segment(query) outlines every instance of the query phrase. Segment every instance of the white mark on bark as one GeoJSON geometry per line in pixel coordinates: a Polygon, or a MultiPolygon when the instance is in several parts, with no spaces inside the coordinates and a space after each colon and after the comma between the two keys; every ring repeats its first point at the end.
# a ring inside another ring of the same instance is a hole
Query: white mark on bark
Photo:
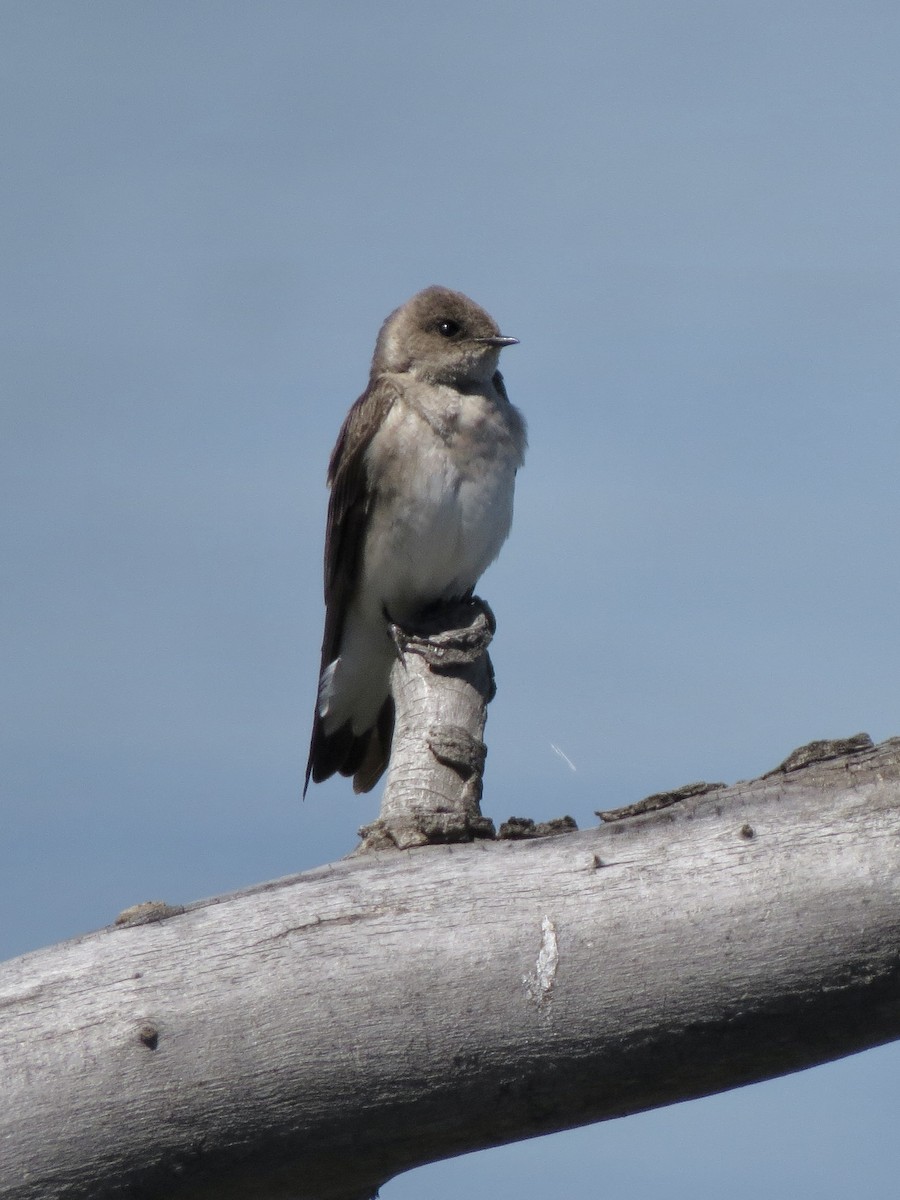
{"type": "Polygon", "coordinates": [[[523,984],[527,997],[541,1009],[545,1009],[550,1003],[559,960],[556,926],[546,915],[541,922],[541,945],[536,962],[535,971],[523,977],[523,984]]]}

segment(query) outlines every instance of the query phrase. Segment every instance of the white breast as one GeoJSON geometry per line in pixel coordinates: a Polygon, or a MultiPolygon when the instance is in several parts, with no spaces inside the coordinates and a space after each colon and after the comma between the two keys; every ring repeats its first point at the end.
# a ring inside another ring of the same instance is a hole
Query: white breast
{"type": "Polygon", "coordinates": [[[365,544],[362,595],[376,597],[396,621],[411,617],[428,602],[459,596],[472,589],[483,571],[498,554],[511,526],[515,472],[521,462],[523,437],[517,414],[510,415],[509,406],[480,395],[462,395],[454,390],[431,387],[427,393],[434,405],[396,403],[369,449],[370,476],[377,495],[365,544]]]}

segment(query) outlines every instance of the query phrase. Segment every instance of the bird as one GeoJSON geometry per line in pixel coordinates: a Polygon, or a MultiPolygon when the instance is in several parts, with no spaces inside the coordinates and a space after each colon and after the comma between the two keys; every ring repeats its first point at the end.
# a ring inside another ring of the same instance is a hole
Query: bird
{"type": "Polygon", "coordinates": [[[397,653],[390,626],[408,628],[419,614],[441,603],[470,598],[480,576],[498,554],[511,528],[516,473],[523,463],[527,442],[525,419],[510,402],[498,367],[500,352],[519,339],[502,335],[496,321],[468,296],[440,285],[424,288],[387,317],[378,334],[367,387],[344,419],[327,468],[329,495],[324,552],[325,622],[318,691],[304,789],[337,773],[352,777],[354,792],[368,792],[387,768],[395,718],[388,678],[397,653]]]}

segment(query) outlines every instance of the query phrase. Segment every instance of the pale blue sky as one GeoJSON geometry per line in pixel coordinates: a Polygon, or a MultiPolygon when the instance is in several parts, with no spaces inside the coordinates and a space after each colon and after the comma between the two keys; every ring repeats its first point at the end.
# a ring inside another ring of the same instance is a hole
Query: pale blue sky
{"type": "MultiPolygon", "coordinates": [[[[363,387],[379,321],[421,286],[437,282],[469,292],[522,344],[504,353],[506,382],[532,431],[512,539],[480,588],[499,616],[484,810],[492,817],[571,815],[590,826],[593,812],[699,778],[733,780],[760,774],[805,740],[867,731],[877,740],[898,733],[898,441],[900,437],[900,7],[883,2],[396,3],[9,0],[0,7],[2,225],[2,713],[0,717],[0,957],[107,924],[122,907],[147,898],[187,901],[310,867],[345,853],[378,804],[335,781],[300,795],[321,630],[321,561],[327,457],[345,410],[363,387]]],[[[762,1087],[427,1168],[385,1187],[385,1196],[704,1198],[893,1196],[896,1185],[900,1058],[896,1046],[762,1087]]]]}

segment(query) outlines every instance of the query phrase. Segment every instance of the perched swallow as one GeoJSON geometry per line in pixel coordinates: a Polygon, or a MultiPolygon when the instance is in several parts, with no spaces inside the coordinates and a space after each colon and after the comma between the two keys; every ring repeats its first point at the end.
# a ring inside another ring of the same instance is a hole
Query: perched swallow
{"type": "Polygon", "coordinates": [[[367,387],[344,421],[327,470],[330,491],[325,543],[325,624],[318,695],[304,789],[336,773],[352,776],[356,793],[371,790],[387,766],[395,721],[388,679],[397,653],[388,630],[392,622],[402,627],[431,605],[470,596],[480,575],[496,557],[511,527],[515,476],[526,452],[525,420],[508,399],[498,364],[501,349],[518,341],[502,335],[491,316],[465,295],[435,285],[419,293],[385,319],[377,340],[367,387]]]}

